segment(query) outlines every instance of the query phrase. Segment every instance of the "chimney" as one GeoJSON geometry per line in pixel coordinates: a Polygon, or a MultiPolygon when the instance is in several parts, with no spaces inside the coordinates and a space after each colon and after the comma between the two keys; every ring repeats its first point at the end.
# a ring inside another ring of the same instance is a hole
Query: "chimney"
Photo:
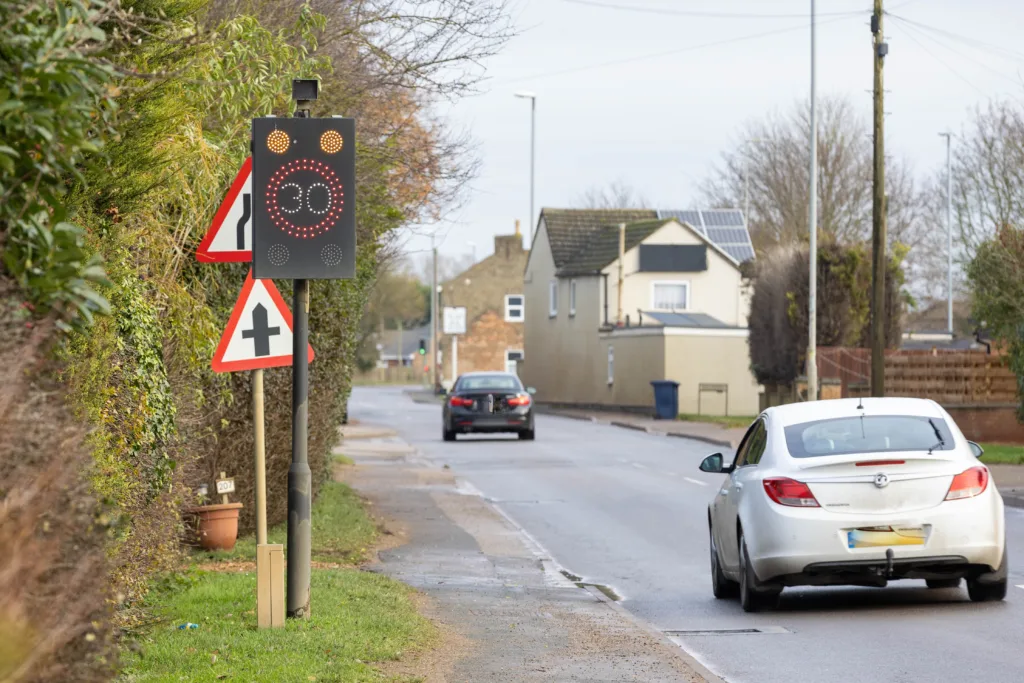
{"type": "Polygon", "coordinates": [[[515,223],[515,236],[521,238],[520,225],[520,220],[516,218],[515,223]]]}

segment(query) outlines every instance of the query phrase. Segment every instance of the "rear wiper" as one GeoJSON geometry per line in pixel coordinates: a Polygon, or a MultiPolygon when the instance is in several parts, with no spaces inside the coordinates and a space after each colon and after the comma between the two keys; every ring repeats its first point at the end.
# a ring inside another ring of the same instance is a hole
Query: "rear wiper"
{"type": "Polygon", "coordinates": [[[928,450],[928,454],[932,454],[933,450],[936,448],[946,446],[941,432],[934,421],[930,417],[928,421],[932,428],[935,434],[938,439],[938,443],[932,446],[928,450]]]}

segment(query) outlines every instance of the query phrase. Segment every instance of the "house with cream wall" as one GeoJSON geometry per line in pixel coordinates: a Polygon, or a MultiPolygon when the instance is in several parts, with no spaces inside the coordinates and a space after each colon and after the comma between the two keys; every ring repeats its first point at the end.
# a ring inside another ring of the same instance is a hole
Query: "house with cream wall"
{"type": "Polygon", "coordinates": [[[520,369],[524,382],[537,389],[537,400],[553,404],[601,406],[647,410],[653,406],[652,380],[679,381],[679,412],[713,414],[756,415],[759,389],[750,370],[747,343],[750,294],[739,265],[755,256],[740,212],[733,210],[693,211],[542,209],[524,276],[526,361],[520,369]]]}

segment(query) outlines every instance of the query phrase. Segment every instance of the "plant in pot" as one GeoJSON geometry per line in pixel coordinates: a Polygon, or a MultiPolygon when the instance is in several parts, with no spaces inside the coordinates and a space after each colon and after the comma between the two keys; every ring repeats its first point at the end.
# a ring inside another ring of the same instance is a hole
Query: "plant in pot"
{"type": "Polygon", "coordinates": [[[200,486],[199,491],[203,504],[191,508],[187,511],[195,516],[197,521],[197,533],[199,545],[206,550],[232,550],[237,542],[239,513],[244,504],[229,502],[228,494],[234,492],[234,480],[226,477],[226,472],[220,472],[220,478],[216,480],[216,492],[221,495],[221,503],[209,505],[206,501],[208,489],[205,485],[200,486]]]}

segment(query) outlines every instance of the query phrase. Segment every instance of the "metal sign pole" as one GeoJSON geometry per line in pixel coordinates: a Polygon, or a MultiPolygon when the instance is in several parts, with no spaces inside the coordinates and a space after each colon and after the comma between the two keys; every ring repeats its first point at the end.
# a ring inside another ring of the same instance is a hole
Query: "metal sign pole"
{"type": "MultiPolygon", "coordinates": [[[[309,285],[307,279],[297,279],[293,281],[294,291],[293,309],[294,321],[293,344],[292,439],[292,460],[288,477],[288,532],[287,537],[286,612],[288,617],[310,619],[311,531],[312,476],[308,463],[307,445],[308,431],[308,344],[309,285]]],[[[309,117],[310,101],[298,99],[295,117],[309,117]]]]}

